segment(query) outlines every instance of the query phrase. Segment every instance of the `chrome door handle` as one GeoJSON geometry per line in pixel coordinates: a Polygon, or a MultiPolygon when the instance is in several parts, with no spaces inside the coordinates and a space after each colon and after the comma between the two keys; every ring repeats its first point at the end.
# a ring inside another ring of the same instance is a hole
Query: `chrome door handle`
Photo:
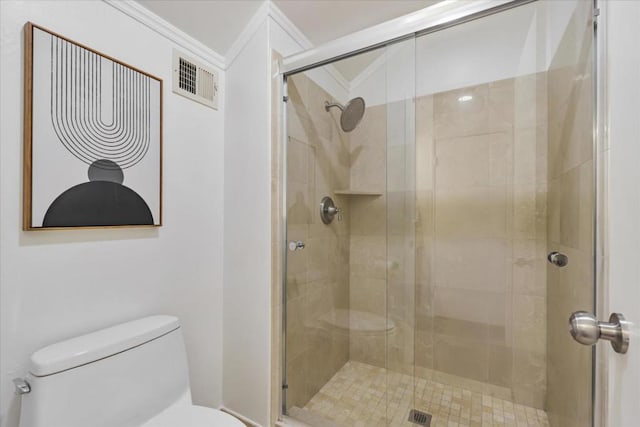
{"type": "Polygon", "coordinates": [[[288,245],[289,250],[292,251],[300,250],[305,248],[305,243],[301,241],[290,241],[288,245]]]}
{"type": "Polygon", "coordinates": [[[593,345],[600,339],[604,339],[610,341],[615,352],[623,354],[627,352],[630,338],[629,325],[622,314],[618,313],[613,313],[610,315],[609,322],[604,322],[598,321],[594,315],[585,311],[577,311],[572,314],[569,319],[570,329],[571,336],[578,342],[585,345],[593,345]]]}

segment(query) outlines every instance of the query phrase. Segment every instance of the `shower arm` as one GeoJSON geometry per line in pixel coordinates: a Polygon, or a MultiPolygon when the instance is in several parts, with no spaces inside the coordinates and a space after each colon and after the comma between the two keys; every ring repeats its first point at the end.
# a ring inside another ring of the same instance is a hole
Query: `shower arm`
{"type": "Polygon", "coordinates": [[[325,111],[327,111],[328,112],[330,108],[335,107],[339,108],[342,111],[344,111],[344,106],[338,103],[330,103],[327,101],[325,101],[325,111]]]}

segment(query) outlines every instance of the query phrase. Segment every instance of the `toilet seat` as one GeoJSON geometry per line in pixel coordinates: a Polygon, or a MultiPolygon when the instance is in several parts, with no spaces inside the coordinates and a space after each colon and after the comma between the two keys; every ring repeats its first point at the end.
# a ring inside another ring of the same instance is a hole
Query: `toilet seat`
{"type": "Polygon", "coordinates": [[[236,418],[219,410],[195,405],[177,405],[164,411],[140,427],[246,427],[243,423],[236,418]]]}

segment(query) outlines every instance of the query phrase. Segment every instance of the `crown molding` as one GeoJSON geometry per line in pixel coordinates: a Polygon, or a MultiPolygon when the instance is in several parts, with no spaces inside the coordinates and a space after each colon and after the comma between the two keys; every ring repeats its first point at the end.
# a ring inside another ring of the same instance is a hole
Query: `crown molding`
{"type": "MultiPolygon", "coordinates": [[[[160,17],[133,0],[101,0],[106,4],[116,9],[174,43],[195,59],[199,59],[222,70],[228,69],[266,19],[270,17],[277,24],[299,45],[302,52],[313,48],[313,44],[271,0],[265,0],[248,23],[224,56],[221,55],[186,33],[160,17]]],[[[336,68],[329,64],[323,68],[336,82],[341,87],[348,93],[350,89],[350,84],[336,68]]]]}
{"type": "MultiPolygon", "coordinates": [[[[267,0],[266,2],[269,6],[268,12],[270,17],[287,33],[299,44],[302,50],[312,49],[314,45],[294,23],[271,1],[267,0]]],[[[350,83],[332,64],[328,64],[325,68],[326,71],[348,94],[350,90],[350,83]]]]}
{"type": "Polygon", "coordinates": [[[356,88],[364,82],[380,68],[386,64],[389,58],[387,49],[386,47],[384,52],[364,69],[354,78],[351,81],[350,85],[351,89],[356,88]]]}
{"type": "Polygon", "coordinates": [[[303,50],[311,49],[314,45],[306,36],[271,0],[265,1],[268,5],[268,12],[271,17],[285,32],[289,34],[291,38],[297,42],[303,50]]]}
{"type": "Polygon", "coordinates": [[[111,6],[176,44],[182,49],[198,59],[199,59],[222,70],[226,69],[226,62],[224,57],[202,43],[153,13],[138,3],[132,0],[101,0],[105,3],[111,6]]]}
{"type": "MultiPolygon", "coordinates": [[[[270,0],[265,0],[250,20],[236,40],[226,53],[225,58],[226,68],[230,67],[231,65],[266,19],[270,17],[277,24],[300,46],[300,50],[303,51],[313,48],[313,44],[295,24],[270,0]]],[[[336,82],[341,87],[348,93],[350,88],[350,84],[336,68],[330,64],[324,67],[326,71],[336,82]]]]}
{"type": "Polygon", "coordinates": [[[226,68],[229,68],[244,48],[249,42],[252,37],[270,14],[270,2],[266,0],[262,4],[254,14],[240,34],[225,54],[225,60],[226,68]]]}
{"type": "Polygon", "coordinates": [[[225,61],[228,67],[230,66],[265,20],[270,16],[300,47],[301,51],[309,49],[313,47],[312,43],[289,19],[274,3],[269,0],[265,0],[255,13],[232,45],[225,54],[225,61]]]}

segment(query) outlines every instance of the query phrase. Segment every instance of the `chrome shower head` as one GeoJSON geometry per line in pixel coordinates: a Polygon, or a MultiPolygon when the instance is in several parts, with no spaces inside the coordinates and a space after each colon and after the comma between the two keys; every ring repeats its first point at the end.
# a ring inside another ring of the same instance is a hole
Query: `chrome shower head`
{"type": "Polygon", "coordinates": [[[328,112],[331,107],[338,107],[341,111],[340,124],[343,131],[346,132],[350,132],[354,130],[360,122],[365,112],[365,100],[361,97],[356,97],[348,102],[345,107],[338,103],[330,103],[325,100],[325,110],[328,112]]]}

